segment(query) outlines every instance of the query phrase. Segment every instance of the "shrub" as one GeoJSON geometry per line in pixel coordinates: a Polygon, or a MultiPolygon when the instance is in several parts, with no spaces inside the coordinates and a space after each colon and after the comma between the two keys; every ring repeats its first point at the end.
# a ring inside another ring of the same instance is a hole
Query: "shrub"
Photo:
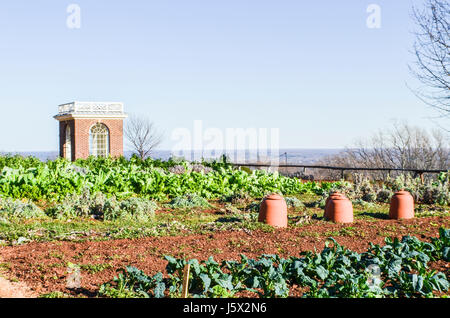
{"type": "Polygon", "coordinates": [[[226,196],[221,200],[224,202],[231,202],[232,204],[241,205],[246,204],[252,201],[252,198],[248,193],[241,190],[241,191],[235,193],[231,195],[226,196]]]}
{"type": "Polygon", "coordinates": [[[334,184],[331,191],[336,190],[344,194],[354,202],[361,200],[371,203],[376,202],[389,203],[392,196],[396,191],[403,190],[410,192],[416,202],[427,204],[433,204],[446,205],[450,203],[450,185],[446,174],[441,174],[436,182],[429,180],[423,185],[421,178],[414,178],[410,175],[401,175],[394,179],[389,179],[381,186],[372,183],[368,178],[361,175],[355,174],[355,183],[343,182],[334,184]]]}
{"type": "Polygon", "coordinates": [[[364,177],[364,176],[359,174],[355,174],[353,191],[354,193],[354,199],[360,199],[367,202],[371,202],[375,201],[376,197],[376,192],[374,192],[374,189],[368,177],[364,177]]]}
{"type": "Polygon", "coordinates": [[[251,203],[247,205],[246,210],[252,212],[259,212],[260,208],[260,204],[262,203],[258,202],[251,202],[251,203]]]}
{"type": "Polygon", "coordinates": [[[32,202],[25,200],[23,201],[19,200],[15,200],[8,198],[0,198],[0,218],[23,218],[25,219],[46,217],[46,214],[32,202]]]}
{"type": "Polygon", "coordinates": [[[441,186],[443,185],[433,186],[432,184],[428,184],[423,187],[422,198],[422,202],[428,204],[439,204],[443,205],[448,204],[450,203],[450,192],[448,188],[441,186]]]}
{"type": "Polygon", "coordinates": [[[189,208],[202,207],[206,208],[211,206],[206,199],[203,198],[196,194],[187,194],[183,196],[175,197],[169,204],[169,206],[173,208],[189,208]]]}
{"type": "Polygon", "coordinates": [[[180,175],[181,174],[193,172],[201,173],[206,174],[207,174],[214,170],[210,167],[205,166],[201,164],[194,164],[192,165],[187,162],[185,162],[182,164],[175,165],[173,166],[168,168],[168,171],[174,174],[180,175]]]}
{"type": "Polygon", "coordinates": [[[389,203],[391,198],[393,194],[393,193],[391,190],[387,189],[379,189],[376,195],[376,201],[379,202],[385,203],[389,203]]]}
{"type": "Polygon", "coordinates": [[[242,166],[243,167],[239,167],[239,170],[243,171],[250,175],[254,172],[248,167],[242,166]]]}
{"type": "MultiPolygon", "coordinates": [[[[145,221],[154,216],[155,211],[158,207],[157,204],[153,201],[135,197],[131,197],[120,202],[120,209],[121,213],[119,217],[124,218],[134,218],[138,220],[145,221]]],[[[105,209],[105,219],[107,214],[108,209],[105,209]]]]}
{"type": "Polygon", "coordinates": [[[371,203],[376,201],[377,195],[375,192],[367,192],[365,193],[361,196],[361,198],[362,200],[367,202],[371,203]]]}
{"type": "Polygon", "coordinates": [[[305,207],[304,205],[298,198],[294,197],[285,197],[285,200],[288,207],[295,208],[295,209],[299,208],[303,208],[305,207]]]}
{"type": "Polygon", "coordinates": [[[436,204],[445,205],[450,203],[450,185],[447,173],[443,173],[439,176],[437,181],[428,180],[423,184],[420,178],[414,178],[410,175],[402,175],[393,180],[388,180],[387,184],[395,191],[402,189],[410,192],[414,198],[415,201],[427,204],[436,204]]]}
{"type": "Polygon", "coordinates": [[[145,221],[154,215],[157,205],[155,202],[141,198],[136,198],[132,197],[121,201],[118,201],[115,196],[107,198],[103,193],[99,192],[92,194],[86,189],[81,195],[73,194],[69,196],[60,204],[48,210],[48,215],[58,218],[91,217],[97,219],[111,220],[128,218],[129,219],[135,219],[141,221],[145,221]]]}
{"type": "Polygon", "coordinates": [[[213,169],[211,167],[207,167],[201,164],[194,164],[192,167],[192,172],[196,172],[206,174],[210,173],[213,169]]]}
{"type": "Polygon", "coordinates": [[[47,213],[50,216],[55,217],[60,219],[91,216],[96,218],[102,214],[102,208],[105,203],[100,200],[105,199],[101,193],[95,195],[96,197],[92,196],[89,190],[85,189],[80,195],[76,194],[72,194],[66,197],[61,204],[56,205],[48,210],[47,213]]]}
{"type": "Polygon", "coordinates": [[[170,167],[168,168],[169,172],[174,173],[172,174],[176,174],[178,175],[186,173],[186,170],[185,166],[181,165],[176,165],[172,167],[170,167]]]}

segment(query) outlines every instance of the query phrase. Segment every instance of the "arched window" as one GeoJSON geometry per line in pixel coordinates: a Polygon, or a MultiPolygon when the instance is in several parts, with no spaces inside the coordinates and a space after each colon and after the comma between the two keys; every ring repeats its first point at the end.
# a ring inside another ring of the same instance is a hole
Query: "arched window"
{"type": "Polygon", "coordinates": [[[100,156],[105,157],[109,155],[109,130],[104,124],[98,123],[91,127],[90,132],[90,138],[89,151],[90,155],[95,156],[100,156]]]}
{"type": "Polygon", "coordinates": [[[65,142],[64,146],[65,148],[64,155],[67,160],[72,160],[71,148],[71,130],[70,125],[66,125],[65,138],[65,142]]]}

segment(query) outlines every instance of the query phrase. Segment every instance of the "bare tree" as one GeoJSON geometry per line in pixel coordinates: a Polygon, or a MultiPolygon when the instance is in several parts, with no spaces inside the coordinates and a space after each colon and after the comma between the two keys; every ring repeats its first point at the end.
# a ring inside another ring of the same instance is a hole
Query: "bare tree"
{"type": "Polygon", "coordinates": [[[155,128],[154,123],[144,116],[130,115],[127,121],[124,133],[125,133],[125,136],[135,151],[141,159],[147,158],[155,147],[156,147],[162,142],[163,134],[161,133],[155,128]]]}
{"type": "Polygon", "coordinates": [[[450,12],[450,3],[446,0],[425,0],[425,7],[421,10],[413,7],[413,19],[418,29],[415,33],[416,39],[413,48],[415,59],[415,63],[409,66],[411,73],[425,86],[413,90],[416,95],[424,102],[438,111],[440,117],[450,117],[450,12]]]}
{"type": "MultiPolygon", "coordinates": [[[[396,168],[426,170],[444,170],[449,169],[450,162],[449,141],[439,130],[434,130],[428,133],[426,130],[403,123],[404,124],[395,124],[393,128],[389,130],[381,130],[369,139],[357,142],[354,147],[346,149],[337,155],[326,158],[321,163],[327,165],[347,167],[386,168],[396,168]]],[[[384,172],[370,172],[372,176],[378,178],[384,178],[388,175],[384,172]]],[[[338,177],[335,172],[329,172],[321,171],[329,178],[334,178],[338,177]]]]}

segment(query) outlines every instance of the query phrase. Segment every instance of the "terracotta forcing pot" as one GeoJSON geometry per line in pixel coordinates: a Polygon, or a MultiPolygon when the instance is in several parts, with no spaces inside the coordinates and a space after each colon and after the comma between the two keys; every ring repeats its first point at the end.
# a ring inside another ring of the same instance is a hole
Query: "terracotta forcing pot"
{"type": "Polygon", "coordinates": [[[283,197],[277,194],[272,194],[265,197],[262,202],[260,206],[259,216],[258,221],[265,223],[272,226],[279,227],[287,227],[287,206],[285,201],[283,197]]]}
{"type": "Polygon", "coordinates": [[[338,223],[349,223],[353,222],[353,209],[351,201],[347,198],[342,195],[330,198],[328,205],[327,218],[332,221],[338,223]]]}
{"type": "Polygon", "coordinates": [[[330,200],[331,200],[338,197],[343,196],[344,196],[343,194],[337,191],[334,191],[334,193],[333,191],[329,197],[328,196],[325,203],[324,218],[325,220],[329,220],[329,204],[330,200]]]}
{"type": "Polygon", "coordinates": [[[414,218],[414,200],[411,194],[407,191],[402,190],[397,192],[392,196],[390,205],[389,218],[392,219],[409,219],[414,218]]]}

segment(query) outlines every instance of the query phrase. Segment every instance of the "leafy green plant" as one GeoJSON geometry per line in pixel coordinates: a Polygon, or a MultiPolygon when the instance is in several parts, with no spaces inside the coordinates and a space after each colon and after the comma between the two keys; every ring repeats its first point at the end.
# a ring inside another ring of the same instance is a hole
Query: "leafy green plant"
{"type": "Polygon", "coordinates": [[[59,291],[54,291],[52,292],[39,295],[39,298],[70,298],[70,295],[64,293],[59,291]]]}
{"type": "Polygon", "coordinates": [[[152,277],[147,276],[143,272],[132,266],[127,266],[126,268],[118,271],[118,276],[114,277],[113,281],[114,287],[112,287],[109,283],[101,285],[99,292],[100,296],[119,298],[147,298],[151,296],[157,298],[164,297],[164,293],[166,289],[162,274],[158,273],[152,277]]]}
{"type": "Polygon", "coordinates": [[[436,251],[436,259],[442,259],[445,261],[450,262],[450,229],[439,228],[439,234],[440,234],[439,238],[434,238],[432,239],[432,243],[435,247],[436,251]]]}
{"type": "MultiPolygon", "coordinates": [[[[263,255],[256,259],[249,259],[243,254],[240,261],[226,260],[219,264],[211,257],[206,261],[178,259],[169,256],[165,257],[168,262],[166,269],[169,277],[163,278],[161,272],[150,278],[137,269],[128,267],[113,282],[102,285],[100,294],[106,296],[125,295],[129,294],[150,297],[157,294],[154,290],[159,283],[169,287],[167,295],[176,297],[180,295],[184,267],[190,263],[191,269],[188,289],[191,297],[232,297],[243,290],[255,293],[261,297],[288,297],[290,288],[295,284],[308,289],[302,297],[432,297],[434,292],[449,292],[449,283],[445,274],[435,271],[429,271],[428,264],[431,260],[448,259],[450,246],[450,229],[440,229],[440,238],[435,238],[431,242],[422,242],[415,237],[405,236],[400,240],[386,238],[386,246],[370,244],[368,251],[360,254],[344,248],[331,238],[326,242],[325,247],[320,253],[308,251],[301,253],[299,257],[282,258],[276,255],[263,255]],[[372,266],[379,269],[378,276],[373,276],[369,270],[372,266]]],[[[158,292],[159,297],[164,293],[158,292]]]]}
{"type": "Polygon", "coordinates": [[[172,159],[165,161],[148,159],[144,160],[134,157],[128,160],[122,157],[116,159],[91,157],[84,160],[77,160],[75,164],[63,159],[43,162],[34,159],[17,157],[0,157],[0,195],[16,199],[27,198],[33,200],[41,200],[62,202],[69,196],[73,194],[82,194],[86,188],[92,193],[101,192],[108,196],[115,195],[119,200],[134,196],[164,201],[188,194],[194,193],[206,199],[220,198],[241,191],[247,193],[252,197],[263,197],[266,193],[277,192],[285,195],[303,193],[315,193],[320,194],[329,189],[332,183],[302,182],[298,179],[285,177],[268,171],[258,170],[249,174],[244,171],[235,169],[225,161],[204,162],[191,164],[186,161],[177,161],[172,159]],[[178,174],[170,172],[177,166],[183,167],[178,174]]]}

